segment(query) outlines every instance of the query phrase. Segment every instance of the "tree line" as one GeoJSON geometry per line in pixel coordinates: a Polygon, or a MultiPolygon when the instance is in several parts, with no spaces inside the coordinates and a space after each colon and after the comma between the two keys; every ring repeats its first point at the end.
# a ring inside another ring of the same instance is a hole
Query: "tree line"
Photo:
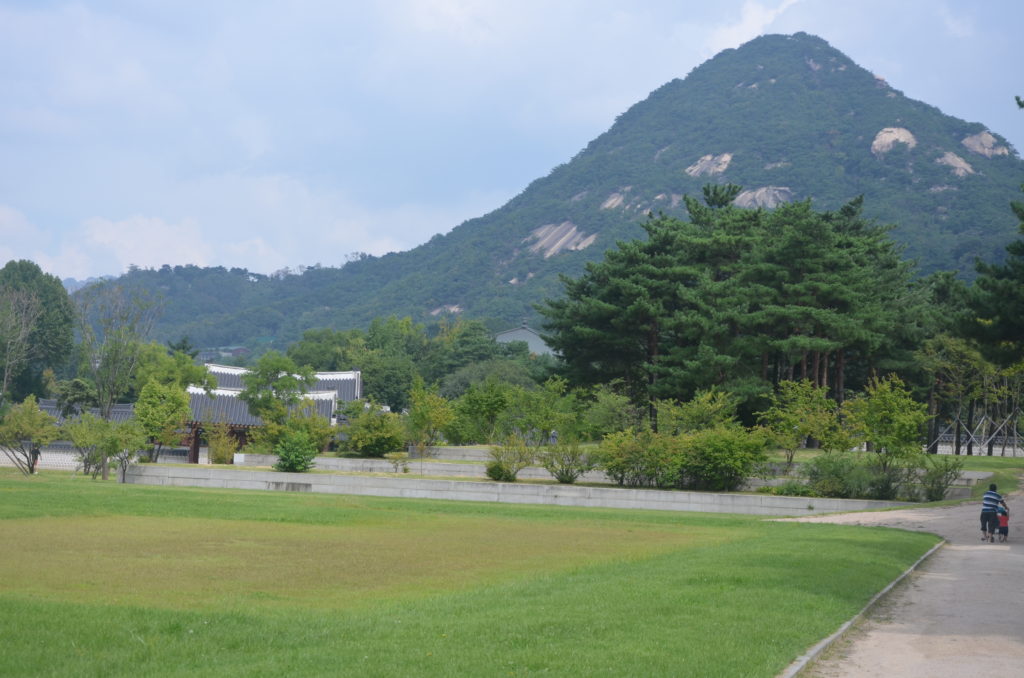
{"type": "MultiPolygon", "coordinates": [[[[815,211],[809,201],[787,204],[771,210],[732,207],[739,186],[706,186],[703,203],[687,196],[690,221],[653,215],[644,226],[648,238],[620,243],[578,278],[564,278],[565,296],[542,304],[547,341],[559,352],[571,383],[594,385],[619,380],[622,393],[647,412],[649,425],[656,430],[658,400],[687,400],[703,389],[720,389],[738,397],[741,417],[749,424],[783,382],[806,381],[840,403],[878,377],[895,374],[905,381],[933,416],[932,440],[944,419],[970,429],[977,421],[973,408],[1004,420],[1019,409],[1024,335],[1024,239],[1009,244],[1004,264],[978,263],[976,281],[970,287],[949,271],[920,278],[888,235],[889,230],[862,217],[863,200],[854,200],[836,211],[815,211]]],[[[1011,204],[1024,229],[1024,204],[1011,204]]]]}
{"type": "MultiPolygon", "coordinates": [[[[410,443],[421,452],[439,442],[496,444],[495,474],[508,479],[520,459],[557,448],[580,462],[579,441],[610,439],[626,430],[652,444],[658,435],[678,438],[732,422],[790,452],[803,443],[822,445],[835,438],[803,423],[827,417],[859,422],[857,409],[872,389],[893,388],[924,408],[924,417],[908,416],[930,447],[948,423],[958,454],[963,433],[968,454],[1002,422],[1016,424],[1024,369],[1024,239],[1010,244],[1004,264],[978,264],[976,282],[968,286],[950,272],[917,278],[884,227],[863,218],[860,198],[835,211],[816,211],[808,200],[769,210],[733,207],[739,186],[706,186],[703,202],[686,197],[689,221],[653,214],[644,226],[648,237],[620,243],[577,278],[563,277],[564,295],[541,304],[546,339],[561,358],[531,356],[523,344],[498,344],[481,321],[443,318],[431,327],[399,317],[377,318],[364,330],[309,329],[283,353],[263,354],[246,378],[245,402],[267,425],[248,442],[263,451],[310,456],[333,445],[346,454],[393,455],[410,443]],[[348,407],[346,433],[340,438],[301,404],[312,371],[361,370],[365,399],[348,407]]],[[[186,338],[165,347],[146,340],[159,306],[108,282],[85,289],[72,304],[59,282],[30,262],[11,262],[0,271],[0,339],[3,350],[3,410],[31,395],[55,396],[65,414],[82,420],[90,406],[107,422],[118,401],[136,402],[136,419],[157,458],[161,444],[173,444],[188,383],[214,387],[186,338]]],[[[211,448],[231,450],[238,442],[212,424],[207,431],[211,448]]],[[[893,448],[851,424],[843,430],[878,450],[893,448]]],[[[1011,205],[1024,229],[1024,205],[1011,205]]],[[[84,448],[117,447],[108,440],[84,448]]],[[[100,456],[103,473],[111,455],[100,456]]]]}

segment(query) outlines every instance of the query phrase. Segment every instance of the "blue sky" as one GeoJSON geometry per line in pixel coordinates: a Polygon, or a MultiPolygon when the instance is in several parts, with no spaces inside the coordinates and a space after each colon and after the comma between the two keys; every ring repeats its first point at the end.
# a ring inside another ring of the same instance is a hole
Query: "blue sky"
{"type": "Polygon", "coordinates": [[[1017,0],[703,0],[512,0],[246,1],[139,0],[80,2],[0,0],[0,261],[27,257],[61,278],[119,274],[130,265],[186,264],[236,266],[264,273],[306,265],[338,266],[353,252],[383,253],[411,248],[463,221],[491,211],[572,156],[611,125],[617,115],[667,81],[684,75],[712,55],[764,33],[808,32],[820,36],[904,93],[958,117],[985,124],[1024,152],[1024,112],[1017,111],[1012,95],[1024,95],[1024,58],[1018,38],[1024,27],[1024,3],[1017,0]]]}

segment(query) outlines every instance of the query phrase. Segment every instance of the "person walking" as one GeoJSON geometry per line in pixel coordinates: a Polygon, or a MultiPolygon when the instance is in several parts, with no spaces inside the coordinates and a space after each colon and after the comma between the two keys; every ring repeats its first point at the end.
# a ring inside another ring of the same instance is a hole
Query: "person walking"
{"type": "Polygon", "coordinates": [[[983,494],[980,521],[981,519],[982,541],[995,542],[995,534],[999,525],[998,513],[997,512],[1000,505],[1008,511],[1008,508],[1002,496],[997,491],[997,485],[993,483],[989,485],[989,489],[983,494]]]}
{"type": "Polygon", "coordinates": [[[1004,543],[1008,541],[1008,529],[1009,513],[1007,509],[1000,507],[998,511],[999,533],[999,542],[1004,543]]]}

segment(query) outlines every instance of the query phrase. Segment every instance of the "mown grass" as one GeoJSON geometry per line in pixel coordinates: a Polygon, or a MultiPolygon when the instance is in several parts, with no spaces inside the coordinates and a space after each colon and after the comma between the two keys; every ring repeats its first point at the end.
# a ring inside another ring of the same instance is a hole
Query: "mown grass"
{"type": "Polygon", "coordinates": [[[527,675],[774,676],[806,648],[833,631],[936,541],[932,536],[881,529],[762,521],[754,517],[208,490],[120,485],[49,472],[28,478],[0,470],[0,674],[21,676],[180,675],[522,676],[527,675]]]}

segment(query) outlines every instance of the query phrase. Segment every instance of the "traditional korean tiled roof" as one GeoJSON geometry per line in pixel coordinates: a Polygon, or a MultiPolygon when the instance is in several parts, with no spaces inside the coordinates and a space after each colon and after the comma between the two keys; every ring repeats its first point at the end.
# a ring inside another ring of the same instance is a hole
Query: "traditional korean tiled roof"
{"type": "MultiPolygon", "coordinates": [[[[110,421],[123,421],[133,418],[134,405],[130,403],[120,403],[114,405],[111,411],[110,421]]],[[[65,419],[61,414],[55,399],[38,399],[38,407],[43,411],[57,419],[58,424],[62,423],[65,419]]],[[[100,416],[98,408],[90,408],[86,411],[97,417],[100,416]]]]}
{"type": "Polygon", "coordinates": [[[240,389],[244,388],[241,377],[249,371],[243,367],[228,366],[211,363],[206,363],[205,365],[209,372],[216,378],[217,382],[218,388],[235,389],[240,389]]]}
{"type": "MultiPolygon", "coordinates": [[[[208,394],[200,387],[190,386],[188,390],[193,422],[226,423],[237,426],[262,426],[262,419],[251,414],[246,403],[238,398],[242,389],[216,388],[208,394]]],[[[304,398],[312,401],[317,414],[331,421],[336,407],[336,393],[332,391],[315,391],[304,394],[304,398]]]]}
{"type": "MultiPolygon", "coordinates": [[[[335,391],[337,401],[346,402],[361,399],[361,373],[357,371],[343,371],[341,372],[319,372],[315,374],[317,382],[310,391],[335,391]]],[[[235,389],[241,390],[245,387],[241,377],[248,372],[248,368],[207,363],[206,367],[217,380],[218,388],[235,389]]]]}
{"type": "Polygon", "coordinates": [[[347,371],[345,372],[316,372],[317,382],[313,390],[318,391],[332,391],[336,393],[336,397],[339,402],[350,402],[361,398],[361,371],[347,371]]]}

